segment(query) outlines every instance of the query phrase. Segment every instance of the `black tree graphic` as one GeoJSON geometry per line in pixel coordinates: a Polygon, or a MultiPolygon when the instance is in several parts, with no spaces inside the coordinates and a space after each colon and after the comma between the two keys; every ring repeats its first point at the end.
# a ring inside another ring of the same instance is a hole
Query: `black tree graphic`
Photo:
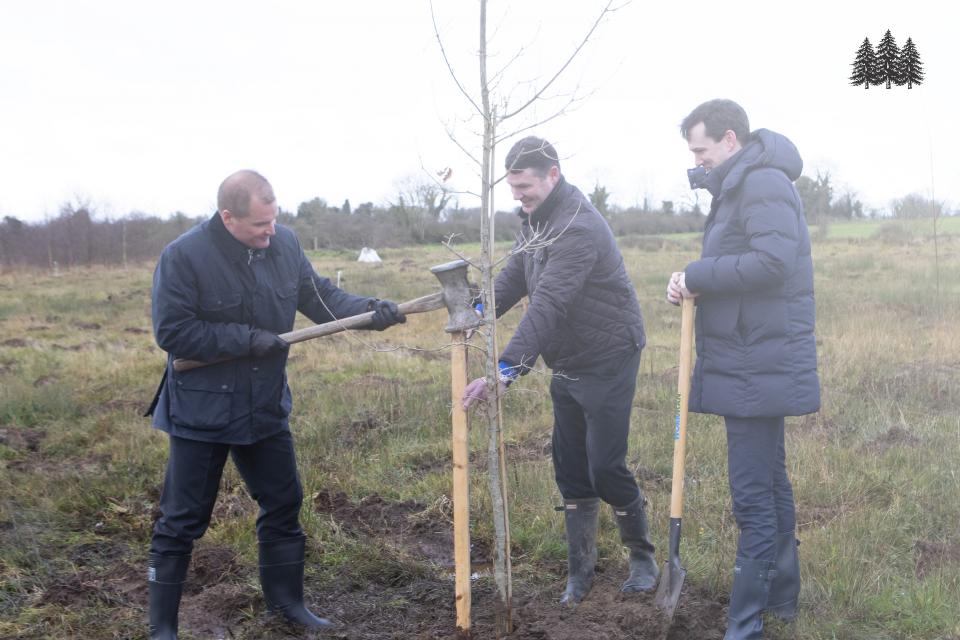
{"type": "Polygon", "coordinates": [[[908,38],[900,53],[897,80],[896,84],[901,85],[906,84],[908,89],[912,89],[913,84],[921,85],[924,78],[922,66],[919,55],[911,38],[908,38]]]}
{"type": "Polygon", "coordinates": [[[877,72],[877,77],[874,83],[878,85],[884,82],[886,83],[886,89],[891,89],[891,82],[896,83],[899,76],[899,64],[900,52],[889,28],[877,46],[876,52],[877,72]]]}
{"type": "Polygon", "coordinates": [[[868,38],[864,38],[863,42],[856,54],[855,60],[852,64],[853,68],[853,73],[849,79],[851,85],[856,86],[863,84],[865,89],[869,89],[871,84],[879,84],[876,57],[872,46],[868,38]]]}

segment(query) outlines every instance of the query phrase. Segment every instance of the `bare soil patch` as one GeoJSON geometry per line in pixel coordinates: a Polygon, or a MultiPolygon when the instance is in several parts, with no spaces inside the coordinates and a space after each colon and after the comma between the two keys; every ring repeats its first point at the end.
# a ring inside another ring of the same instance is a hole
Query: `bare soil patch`
{"type": "Polygon", "coordinates": [[[871,441],[864,444],[863,449],[866,452],[878,454],[883,454],[892,448],[902,446],[910,447],[918,445],[921,440],[899,425],[894,425],[888,431],[871,441]]]}
{"type": "Polygon", "coordinates": [[[915,543],[914,548],[916,559],[916,574],[918,579],[923,579],[928,573],[947,566],[960,566],[960,542],[938,541],[930,541],[920,540],[915,543]]]}

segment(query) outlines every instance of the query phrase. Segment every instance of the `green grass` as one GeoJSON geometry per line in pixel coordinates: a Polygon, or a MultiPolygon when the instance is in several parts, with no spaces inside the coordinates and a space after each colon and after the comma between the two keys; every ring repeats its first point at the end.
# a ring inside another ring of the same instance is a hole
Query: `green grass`
{"type": "MultiPolygon", "coordinates": [[[[911,222],[908,242],[877,235],[887,222],[833,223],[827,240],[814,244],[823,407],[818,415],[788,420],[788,465],[797,496],[804,581],[799,620],[791,626],[771,625],[770,638],[813,640],[841,638],[954,640],[960,633],[960,568],[957,531],[960,526],[960,336],[955,319],[960,311],[960,219],[942,219],[938,265],[924,221],[911,222]],[[923,550],[947,549],[940,557],[923,550]]],[[[153,393],[165,360],[148,334],[151,264],[124,270],[101,269],[50,274],[36,272],[0,274],[0,505],[0,638],[143,637],[142,596],[129,595],[106,576],[129,575],[128,585],[139,584],[166,455],[166,440],[139,415],[153,393]]],[[[350,576],[356,583],[413,580],[437,569],[382,541],[363,545],[310,505],[318,491],[343,492],[355,502],[375,493],[390,504],[413,500],[424,509],[417,517],[449,518],[449,368],[444,313],[418,315],[389,332],[340,334],[294,347],[288,372],[296,402],[292,422],[306,498],[302,517],[317,562],[308,569],[308,583],[316,588],[350,576]]],[[[625,242],[624,259],[642,302],[648,342],[641,364],[628,459],[650,501],[650,515],[659,556],[666,547],[679,313],[662,299],[667,275],[698,255],[695,236],[658,242],[625,242]]],[[[546,376],[527,376],[505,398],[514,570],[527,584],[552,585],[562,573],[564,557],[562,518],[552,510],[559,500],[545,446],[552,421],[546,376]]],[[[723,423],[714,416],[692,416],[688,442],[683,551],[689,581],[720,598],[727,593],[737,535],[728,500],[723,423]]],[[[454,258],[440,247],[385,250],[383,266],[359,264],[345,251],[312,254],[318,270],[358,293],[402,300],[430,293],[438,286],[427,268],[454,258]]],[[[237,472],[228,464],[213,522],[200,548],[232,548],[245,568],[255,565],[254,507],[246,496],[237,472]]],[[[470,442],[477,466],[471,473],[473,540],[489,543],[493,535],[485,470],[485,431],[474,426],[470,442]]],[[[622,563],[623,554],[608,512],[604,510],[600,550],[605,563],[622,563]]],[[[229,578],[250,601],[257,601],[254,573],[229,578]]],[[[517,326],[519,311],[503,317],[501,344],[517,326]]],[[[462,250],[476,257],[476,245],[462,250]]]]}
{"type": "MultiPolygon", "coordinates": [[[[832,240],[847,239],[857,239],[861,240],[880,236],[885,229],[905,230],[909,236],[933,236],[934,230],[934,218],[924,218],[922,219],[894,220],[863,220],[836,222],[829,222],[828,239],[832,240]]],[[[939,217],[936,222],[937,233],[941,235],[960,235],[960,216],[939,217]]],[[[816,234],[818,228],[815,224],[811,229],[811,234],[816,234]]]]}

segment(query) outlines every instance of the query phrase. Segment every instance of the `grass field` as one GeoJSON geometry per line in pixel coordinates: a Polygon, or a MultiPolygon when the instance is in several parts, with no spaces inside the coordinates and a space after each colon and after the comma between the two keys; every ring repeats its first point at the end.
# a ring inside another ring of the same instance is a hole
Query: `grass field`
{"type": "MultiPolygon", "coordinates": [[[[937,266],[928,232],[877,234],[884,223],[836,223],[814,249],[823,407],[819,414],[788,420],[788,468],[796,491],[803,577],[800,618],[792,625],[768,625],[773,639],[959,640],[960,636],[960,231],[954,219],[944,219],[937,266]]],[[[145,638],[145,559],[166,456],[166,438],[140,417],[161,375],[164,358],[150,335],[149,292],[152,264],[128,269],[95,269],[62,273],[10,272],[0,275],[0,638],[145,638]]],[[[454,630],[450,490],[449,366],[443,312],[419,315],[389,332],[340,334],[292,347],[288,373],[296,402],[291,422],[306,496],[301,517],[309,536],[308,599],[315,609],[349,625],[342,638],[449,638],[454,630]]],[[[598,585],[575,614],[555,614],[565,566],[562,519],[549,456],[551,413],[546,376],[529,376],[509,390],[505,405],[517,638],[652,638],[661,636],[650,596],[627,598],[615,593],[626,564],[609,511],[603,511],[598,585]]],[[[648,343],[640,368],[628,461],[648,499],[658,559],[665,559],[680,313],[662,299],[667,275],[698,255],[698,238],[675,238],[663,242],[623,241],[625,260],[644,310],[648,343]]],[[[255,508],[229,464],[211,527],[196,549],[181,613],[181,638],[303,638],[266,613],[256,581],[255,508]]],[[[692,416],[689,433],[682,555],[689,576],[672,638],[721,638],[737,534],[729,503],[722,422],[714,416],[692,416]]],[[[403,301],[436,290],[429,266],[452,259],[443,248],[383,250],[384,266],[358,265],[352,252],[312,254],[319,272],[342,275],[344,289],[403,301]]],[[[472,532],[479,577],[473,584],[476,637],[489,637],[491,577],[482,570],[493,539],[486,480],[485,431],[472,431],[472,532]]],[[[500,324],[504,341],[516,326],[519,311],[511,311],[500,324]]]]}

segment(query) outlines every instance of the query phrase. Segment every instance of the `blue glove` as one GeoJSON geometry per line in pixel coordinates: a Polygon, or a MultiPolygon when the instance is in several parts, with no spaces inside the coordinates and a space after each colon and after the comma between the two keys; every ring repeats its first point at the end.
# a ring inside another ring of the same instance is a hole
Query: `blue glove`
{"type": "Polygon", "coordinates": [[[499,377],[499,381],[508,387],[519,375],[519,367],[508,363],[502,360],[498,361],[499,377]]]}

